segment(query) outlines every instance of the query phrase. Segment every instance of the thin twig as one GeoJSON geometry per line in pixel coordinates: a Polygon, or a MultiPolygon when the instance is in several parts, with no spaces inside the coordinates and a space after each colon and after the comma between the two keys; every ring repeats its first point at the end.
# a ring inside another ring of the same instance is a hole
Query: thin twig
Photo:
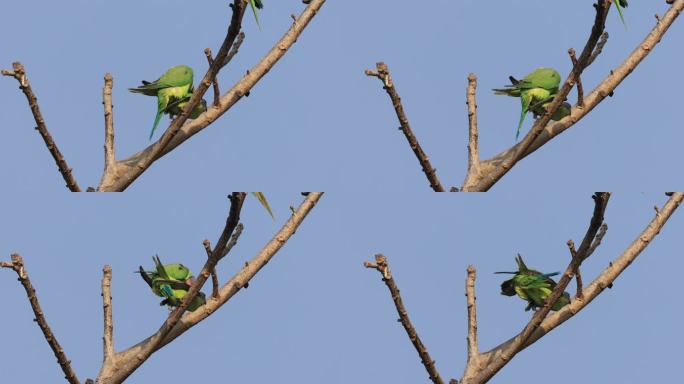
{"type": "Polygon", "coordinates": [[[105,165],[104,174],[107,174],[114,165],[116,161],[115,156],[115,149],[114,144],[115,136],[114,132],[113,111],[112,98],[113,78],[111,74],[107,73],[104,78],[103,97],[105,128],[105,144],[104,142],[105,165]]]}
{"type": "Polygon", "coordinates": [[[67,358],[66,354],[48,324],[40,305],[34,288],[31,283],[22,258],[19,254],[11,254],[11,262],[4,262],[0,263],[0,267],[13,269],[16,273],[20,282],[24,288],[35,316],[35,320],[39,326],[47,342],[51,348],[68,382],[72,384],[79,384],[79,381],[71,366],[71,361],[67,358]]]}
{"type": "Polygon", "coordinates": [[[400,318],[399,320],[402,324],[428,373],[431,381],[435,384],[443,384],[443,381],[435,365],[435,361],[431,358],[427,349],[422,342],[409,318],[400,295],[400,292],[391,274],[386,256],[378,253],[375,257],[375,263],[364,261],[365,268],[372,268],[378,270],[381,274],[386,285],[389,290],[400,318]]]}
{"type": "Polygon", "coordinates": [[[232,47],[221,66],[222,68],[226,66],[238,52],[240,47],[241,46],[243,42],[245,37],[245,33],[244,32],[240,32],[237,37],[237,38],[232,47]]]}
{"type": "Polygon", "coordinates": [[[108,265],[105,265],[103,269],[102,288],[104,325],[103,338],[104,360],[107,361],[113,358],[115,353],[113,338],[113,313],[111,291],[112,268],[108,265]]]}
{"type": "MultiPolygon", "coordinates": [[[[582,108],[584,107],[584,93],[580,75],[578,76],[576,80],[577,91],[578,97],[577,105],[582,108]]],[[[568,53],[572,62],[573,66],[577,66],[578,62],[574,48],[569,48],[568,53]]],[[[596,49],[593,51],[596,52],[596,49]]]]}
{"type": "MultiPolygon", "coordinates": [[[[579,266],[573,272],[574,276],[575,275],[577,287],[576,290],[576,298],[583,299],[583,292],[582,294],[583,285],[580,271],[579,266]]],[[[572,259],[577,258],[577,253],[574,242],[571,238],[567,243],[572,259]]]]}
{"type": "Polygon", "coordinates": [[[376,77],[381,80],[383,86],[390,98],[401,126],[400,128],[404,134],[410,146],[418,160],[429,182],[432,189],[437,192],[441,192],[445,191],[437,176],[436,171],[432,166],[427,155],[425,153],[409,125],[409,121],[406,115],[399,95],[393,82],[387,65],[383,61],[376,63],[376,71],[368,70],[364,71],[366,75],[376,77]]]}
{"type": "MultiPolygon", "coordinates": [[[[212,287],[212,297],[215,299],[219,298],[218,297],[219,283],[216,268],[211,269],[212,287]]],[[[208,258],[212,256],[211,255],[212,251],[210,242],[207,238],[203,241],[203,245],[208,258]]]]}
{"type": "Polygon", "coordinates": [[[476,94],[477,82],[477,76],[472,72],[468,77],[468,84],[466,94],[466,100],[468,108],[469,135],[468,148],[468,173],[477,172],[480,160],[479,156],[478,137],[477,114],[476,94]]]}
{"type": "Polygon", "coordinates": [[[601,36],[593,52],[587,62],[587,66],[591,65],[597,57],[601,54],[604,47],[607,42],[609,37],[609,33],[606,31],[604,31],[601,36]]]}
{"type": "MultiPolygon", "coordinates": [[[[218,107],[220,104],[220,92],[219,87],[218,80],[215,75],[212,79],[214,96],[213,97],[213,103],[214,107],[218,107]]],[[[212,52],[210,48],[206,48],[204,51],[206,57],[210,68],[213,64],[213,59],[212,52]]]]}
{"type": "Polygon", "coordinates": [[[70,191],[75,192],[80,192],[81,190],[66,161],[48,130],[44,119],[41,113],[36,96],[33,92],[27,77],[24,66],[19,62],[13,62],[13,71],[5,70],[0,71],[2,75],[14,77],[20,83],[20,88],[27,99],[35,121],[37,125],[37,129],[44,141],[48,149],[56,163],[58,168],[70,191]]]}

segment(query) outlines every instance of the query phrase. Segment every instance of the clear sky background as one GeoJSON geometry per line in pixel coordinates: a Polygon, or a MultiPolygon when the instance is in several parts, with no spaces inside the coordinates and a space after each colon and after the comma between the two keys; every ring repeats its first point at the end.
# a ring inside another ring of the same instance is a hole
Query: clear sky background
{"type": "MultiPolygon", "coordinates": [[[[363,268],[362,263],[382,251],[388,258],[411,318],[445,378],[461,375],[465,360],[466,311],[464,285],[467,265],[474,264],[479,272],[476,284],[481,349],[487,350],[520,331],[532,315],[520,299],[499,295],[502,276],[492,272],[515,269],[514,257],[519,251],[530,266],[549,272],[564,269],[569,260],[566,240],[581,241],[594,207],[589,193],[560,194],[536,191],[509,193],[493,200],[490,195],[469,195],[456,198],[429,198],[430,194],[379,199],[364,193],[325,195],[290,241],[250,284],[215,314],[154,355],[130,379],[131,383],[167,382],[428,383],[426,372],[399,322],[388,292],[377,271],[363,268]]],[[[0,223],[0,259],[7,260],[11,251],[21,252],[50,324],[82,378],[95,376],[101,364],[102,309],[100,291],[101,268],[107,263],[113,267],[113,290],[116,348],[126,348],[155,331],[169,313],[134,272],[138,265],[151,266],[151,256],[158,253],[164,262],[183,262],[197,272],[205,260],[202,239],[215,242],[224,225],[229,201],[221,194],[151,196],[131,193],[112,197],[39,199],[11,204],[3,199],[0,223]]],[[[679,373],[682,310],[675,293],[684,264],[681,257],[684,212],[677,212],[656,239],[616,282],[578,315],[514,358],[491,383],[524,382],[531,373],[559,384],[582,382],[672,382],[679,373]]],[[[3,305],[0,357],[3,383],[60,382],[61,371],[35,323],[23,290],[12,271],[1,270],[0,277],[3,305]]],[[[585,263],[582,272],[588,283],[626,248],[654,215],[653,205],[667,201],[663,193],[616,193],[611,200],[605,217],[609,230],[600,249],[585,263]]],[[[300,194],[282,192],[269,195],[277,218],[274,223],[251,196],[242,214],[245,230],[237,246],[218,270],[224,280],[257,252],[287,218],[289,206],[299,204],[300,194]]]]}
{"type": "MultiPolygon", "coordinates": [[[[402,134],[390,103],[378,80],[362,73],[381,59],[388,63],[414,129],[445,185],[461,185],[466,169],[467,122],[465,92],[467,74],[474,71],[479,77],[478,103],[482,157],[488,157],[513,145],[520,107],[518,99],[492,95],[491,89],[505,85],[509,75],[521,76],[540,66],[555,67],[565,76],[571,67],[566,49],[582,50],[595,16],[591,1],[532,1],[498,2],[435,0],[423,8],[410,1],[328,1],[289,53],[244,99],[218,121],[157,163],[133,185],[132,190],[194,190],[211,178],[214,188],[266,190],[282,185],[308,190],[340,191],[351,189],[422,191],[428,184],[402,134]]],[[[117,154],[121,159],[145,147],[156,110],[156,100],[126,91],[143,79],[154,80],[168,68],[183,62],[195,68],[197,80],[206,69],[205,46],[217,51],[225,35],[230,12],[226,1],[212,0],[190,8],[184,1],[49,1],[26,0],[0,14],[0,32],[4,37],[0,51],[0,67],[9,68],[15,59],[24,62],[49,127],[83,188],[97,185],[102,171],[103,115],[101,97],[104,73],[113,73],[117,154]]],[[[684,137],[679,111],[682,76],[673,76],[682,65],[684,28],[678,20],[653,52],[619,88],[584,120],[517,166],[496,185],[495,190],[554,187],[584,191],[587,186],[599,190],[659,190],[683,188],[679,154],[684,137]]],[[[0,178],[14,190],[61,191],[65,187],[34,126],[33,119],[14,78],[1,78],[0,85],[2,140],[0,147],[0,178]]],[[[613,11],[606,25],[611,36],[603,53],[582,78],[588,91],[624,60],[655,24],[654,14],[668,9],[664,1],[634,1],[626,11],[627,30],[613,11]]],[[[226,90],[266,53],[291,23],[290,15],[304,9],[299,0],[266,1],[261,17],[263,31],[258,30],[250,13],[245,16],[246,39],[236,60],[220,74],[221,89],[226,90]]],[[[524,130],[530,128],[533,118],[528,117],[524,130]]]]}
{"type": "MultiPolygon", "coordinates": [[[[23,255],[49,321],[81,378],[96,376],[101,363],[101,268],[112,264],[116,348],[126,348],[157,329],[168,313],[133,271],[157,252],[166,262],[181,261],[197,271],[204,261],[203,238],[215,242],[225,222],[230,190],[265,190],[278,217],[275,224],[251,196],[242,215],[247,230],[220,272],[225,279],[256,253],[285,220],[289,206],[300,202],[299,189],[328,191],[295,236],[255,280],[220,311],[153,356],[128,380],[133,383],[198,381],[336,383],[428,383],[427,375],[400,324],[379,273],[361,267],[378,252],[386,253],[413,320],[445,378],[460,377],[465,360],[465,268],[471,263],[477,267],[481,349],[491,348],[520,330],[529,318],[522,301],[498,294],[502,277],[491,273],[514,268],[514,254],[521,252],[530,265],[545,271],[563,270],[569,258],[565,241],[582,238],[592,211],[592,190],[617,190],[605,215],[610,228],[602,247],[585,265],[584,279],[592,279],[631,242],[666,198],[657,190],[682,189],[680,96],[683,28],[679,19],[652,53],[614,93],[582,121],[518,165],[486,195],[434,196],[402,134],[390,103],[378,80],[362,73],[381,59],[388,63],[414,129],[445,185],[460,185],[465,174],[467,129],[465,94],[468,72],[477,73],[481,152],[486,158],[512,145],[520,107],[517,99],[494,96],[490,90],[539,66],[553,66],[565,75],[570,68],[567,48],[582,49],[593,21],[592,1],[459,2],[436,0],[419,9],[414,1],[328,1],[292,49],[261,82],[225,116],[152,166],[123,196],[71,196],[37,132],[25,99],[13,78],[0,78],[0,181],[0,261],[17,251],[23,255]],[[185,372],[178,369],[189,361],[198,368],[185,372]]],[[[23,1],[4,8],[0,16],[0,68],[10,68],[13,60],[23,61],[49,128],[83,188],[97,185],[102,171],[103,118],[101,96],[104,73],[113,73],[117,155],[124,158],[145,147],[156,109],[155,100],[125,90],[182,62],[194,67],[197,80],[206,69],[205,46],[217,51],[231,15],[226,1],[213,0],[190,8],[185,1],[23,1]]],[[[682,312],[673,293],[684,263],[680,257],[684,222],[679,211],[647,250],[615,284],[580,314],[513,360],[492,382],[506,383],[550,376],[556,382],[671,382],[678,374],[682,312]]],[[[1,270],[0,287],[4,304],[0,317],[0,376],[3,382],[58,382],[63,375],[35,323],[23,290],[11,271],[1,270]]],[[[664,1],[629,3],[626,30],[614,10],[608,17],[609,44],[582,78],[589,91],[636,47],[666,8],[664,1]]],[[[250,13],[245,16],[246,39],[238,56],[219,76],[224,91],[265,54],[303,8],[300,0],[266,0],[259,32],[250,13]]]]}

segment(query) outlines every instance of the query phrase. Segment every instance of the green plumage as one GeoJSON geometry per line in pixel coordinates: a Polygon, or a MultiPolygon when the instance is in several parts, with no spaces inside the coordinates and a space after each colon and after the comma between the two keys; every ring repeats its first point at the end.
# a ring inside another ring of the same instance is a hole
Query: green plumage
{"type": "Polygon", "coordinates": [[[188,66],[184,65],[180,65],[167,70],[160,78],[153,82],[144,81],[142,86],[135,88],[129,88],[129,91],[135,93],[141,93],[148,96],[157,96],[157,112],[149,138],[151,139],[162,116],[166,110],[170,102],[175,99],[180,100],[191,94],[193,81],[193,70],[188,66]]]}
{"type": "MultiPolygon", "coordinates": [[[[141,265],[139,268],[139,274],[152,290],[154,294],[165,299],[159,305],[167,305],[173,307],[179,306],[193,283],[193,276],[189,269],[181,264],[169,264],[163,265],[157,255],[153,259],[155,266],[154,271],[145,271],[141,265]]],[[[192,312],[207,302],[204,294],[200,292],[189,305],[187,310],[192,312]]]]}
{"type": "MultiPolygon", "coordinates": [[[[517,294],[520,298],[528,302],[526,310],[534,309],[543,307],[545,301],[551,294],[557,283],[549,277],[559,274],[559,272],[546,274],[527,268],[520,254],[517,255],[516,262],[518,266],[518,271],[514,272],[495,272],[497,273],[514,274],[513,278],[505,281],[501,284],[501,295],[512,296],[517,294]]],[[[565,291],[562,296],[551,306],[552,310],[557,311],[566,305],[570,303],[570,295],[565,291]]]]}
{"type": "Polygon", "coordinates": [[[615,3],[616,7],[618,11],[619,16],[623,24],[626,28],[626,25],[623,14],[623,7],[626,8],[628,7],[628,3],[627,0],[616,0],[615,3]]]}
{"type": "Polygon", "coordinates": [[[263,207],[267,210],[271,217],[275,220],[274,215],[266,198],[263,192],[251,192],[253,196],[255,196],[263,207]]]}
{"type": "MultiPolygon", "coordinates": [[[[182,99],[175,99],[174,97],[167,107],[164,112],[169,115],[171,119],[175,118],[176,116],[180,114],[182,110],[187,104],[190,99],[191,95],[190,93],[189,95],[182,99]]],[[[202,99],[198,105],[191,111],[188,117],[191,119],[196,119],[201,114],[207,111],[207,103],[205,99],[202,99]]]]}
{"type": "Polygon", "coordinates": [[[505,95],[513,97],[519,97],[521,100],[521,112],[518,127],[516,133],[516,139],[517,141],[525,117],[530,108],[530,106],[554,97],[557,92],[560,82],[560,74],[555,70],[551,68],[538,68],[519,81],[514,81],[512,85],[507,85],[502,89],[492,89],[496,95],[505,95]]]}
{"type": "Polygon", "coordinates": [[[261,9],[263,8],[263,4],[261,0],[250,0],[250,5],[255,17],[257,25],[258,25],[259,29],[261,29],[258,15],[257,10],[257,9],[261,9]]]}

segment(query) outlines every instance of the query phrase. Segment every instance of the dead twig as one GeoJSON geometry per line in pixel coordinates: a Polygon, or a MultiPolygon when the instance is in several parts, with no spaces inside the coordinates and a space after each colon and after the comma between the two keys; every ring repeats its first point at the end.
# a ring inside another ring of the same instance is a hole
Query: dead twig
{"type": "Polygon", "coordinates": [[[35,316],[35,320],[40,328],[46,340],[56,357],[59,364],[63,371],[68,382],[72,384],[78,384],[80,383],[74,371],[71,366],[71,361],[67,358],[66,354],[48,324],[38,300],[35,290],[30,280],[24,265],[23,258],[18,254],[11,254],[11,262],[1,262],[0,267],[12,269],[16,272],[19,281],[25,289],[31,307],[35,316]]]}
{"type": "Polygon", "coordinates": [[[370,70],[365,71],[365,75],[376,77],[383,83],[383,87],[389,96],[394,108],[400,124],[400,129],[404,134],[410,146],[418,160],[429,182],[432,189],[436,192],[443,192],[445,191],[438,178],[436,173],[436,169],[432,167],[428,157],[423,150],[419,143],[410,126],[409,121],[406,115],[399,95],[393,82],[387,65],[383,62],[376,63],[376,71],[370,70]]]}
{"type": "Polygon", "coordinates": [[[417,333],[409,318],[400,295],[400,292],[391,274],[386,256],[378,253],[375,257],[375,263],[366,261],[363,265],[367,268],[373,268],[380,272],[386,285],[389,290],[399,316],[399,320],[402,324],[428,373],[431,381],[435,384],[442,384],[444,383],[435,365],[435,361],[430,357],[429,353],[417,333]]]}
{"type": "Polygon", "coordinates": [[[44,141],[46,146],[56,163],[58,168],[70,191],[75,192],[80,192],[81,190],[75,178],[72,173],[72,169],[68,165],[65,159],[48,130],[44,119],[41,113],[38,103],[37,98],[33,92],[27,77],[24,66],[19,61],[12,64],[14,70],[4,70],[0,71],[1,75],[14,77],[19,82],[20,88],[27,99],[35,121],[37,125],[37,129],[44,141]]]}

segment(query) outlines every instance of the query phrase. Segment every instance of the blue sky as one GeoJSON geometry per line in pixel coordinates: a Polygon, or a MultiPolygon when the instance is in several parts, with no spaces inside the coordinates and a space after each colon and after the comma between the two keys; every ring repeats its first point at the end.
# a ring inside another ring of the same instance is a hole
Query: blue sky
{"type": "MultiPolygon", "coordinates": [[[[491,2],[436,0],[421,10],[412,1],[328,1],[290,52],[250,93],[217,122],[153,165],[123,196],[65,196],[64,184],[38,134],[25,100],[13,78],[0,78],[0,165],[0,261],[19,251],[24,257],[45,312],[80,377],[95,377],[101,362],[101,268],[112,264],[116,348],[126,347],[155,331],[167,313],[133,271],[157,252],[166,262],[180,261],[197,270],[203,263],[202,239],[216,240],[225,220],[230,190],[265,190],[276,213],[276,223],[250,198],[242,216],[247,229],[230,259],[221,266],[221,276],[228,276],[262,247],[301,198],[296,190],[329,191],[280,254],[249,285],[219,312],[152,357],[128,380],[133,383],[163,379],[169,382],[230,380],[237,382],[359,382],[428,383],[427,376],[397,319],[389,296],[377,272],[361,267],[379,251],[387,255],[415,325],[445,378],[461,376],[465,357],[465,268],[471,263],[477,267],[481,349],[488,349],[520,330],[530,316],[521,301],[499,295],[500,277],[491,272],[511,269],[518,251],[533,266],[545,271],[561,270],[569,260],[565,241],[582,237],[592,211],[592,190],[617,190],[605,215],[610,228],[601,249],[585,265],[585,280],[594,276],[630,243],[666,198],[658,190],[682,189],[681,144],[684,139],[678,113],[682,78],[673,75],[681,66],[682,21],[677,21],[654,51],[610,97],[580,123],[516,166],[486,195],[434,196],[398,126],[394,112],[378,80],[362,73],[381,59],[388,63],[414,129],[445,185],[460,185],[465,172],[467,128],[465,89],[468,72],[477,73],[481,152],[485,158],[513,144],[519,109],[516,99],[494,96],[489,90],[540,66],[553,66],[564,74],[570,69],[567,48],[582,49],[593,20],[591,2],[542,1],[510,2],[492,7],[491,2]],[[187,373],[176,369],[190,358],[198,368],[187,373]]],[[[104,73],[113,73],[118,158],[144,148],[155,113],[155,100],[127,92],[142,79],[155,79],[167,68],[184,62],[200,73],[206,69],[205,46],[216,51],[223,38],[230,13],[226,1],[208,1],[191,9],[182,1],[25,1],[0,12],[0,69],[19,59],[24,64],[48,125],[83,188],[97,185],[102,171],[103,120],[101,98],[104,73]]],[[[521,382],[532,373],[562,383],[583,381],[667,382],[677,375],[682,311],[673,301],[681,268],[681,211],[619,280],[584,311],[514,359],[492,383],[521,382]]],[[[1,270],[0,287],[5,303],[0,325],[5,330],[0,343],[0,375],[8,382],[56,382],[63,376],[32,317],[22,289],[11,271],[1,270]]],[[[642,40],[666,6],[665,2],[630,2],[625,30],[616,14],[608,15],[609,44],[582,79],[590,90],[642,40]]],[[[220,75],[223,91],[266,53],[304,6],[299,0],[265,1],[260,32],[248,13],[244,24],[247,37],[238,56],[220,75]]]]}
{"type": "MultiPolygon", "coordinates": [[[[478,101],[482,157],[488,157],[512,145],[520,107],[516,99],[492,95],[490,89],[506,84],[508,75],[521,76],[540,66],[553,66],[565,75],[570,68],[567,48],[582,49],[593,21],[592,1],[545,1],[507,2],[494,7],[484,2],[435,0],[432,7],[419,9],[411,1],[329,1],[284,59],[221,120],[157,163],[131,188],[135,190],[192,190],[210,178],[218,189],[230,190],[235,184],[249,190],[267,190],[283,184],[299,189],[341,191],[360,186],[378,192],[393,190],[422,191],[428,185],[398,126],[391,104],[376,78],[367,78],[362,72],[381,59],[388,63],[415,132],[445,185],[460,185],[465,174],[467,127],[465,92],[467,74],[474,71],[479,77],[478,101]],[[522,21],[534,14],[534,24],[522,21]]],[[[97,185],[102,169],[103,122],[101,96],[104,73],[113,73],[117,154],[121,158],[144,148],[155,113],[155,100],[126,91],[143,79],[154,79],[171,66],[183,63],[193,66],[198,74],[206,69],[205,46],[216,51],[224,36],[230,12],[225,1],[209,1],[189,12],[184,1],[115,2],[89,1],[52,2],[28,0],[15,7],[32,12],[2,12],[0,31],[5,37],[0,52],[0,66],[8,68],[15,59],[24,62],[49,127],[83,187],[97,185]],[[163,31],[163,21],[182,19],[189,27],[181,33],[163,31]],[[27,16],[36,27],[23,28],[27,16]]],[[[658,190],[682,188],[678,154],[684,137],[677,111],[681,78],[672,76],[683,59],[678,40],[684,31],[678,20],[658,46],[614,94],[577,125],[513,169],[494,190],[555,187],[580,191],[629,189],[658,190]]],[[[32,130],[34,124],[24,98],[11,77],[0,79],[2,141],[0,145],[1,177],[14,190],[58,191],[65,188],[39,136],[32,130]]],[[[655,23],[654,14],[666,11],[665,2],[633,2],[626,12],[628,28],[624,29],[616,13],[608,16],[607,29],[611,36],[604,52],[583,77],[585,88],[591,89],[632,51],[655,23]]],[[[258,61],[291,23],[290,14],[300,12],[303,5],[297,0],[264,2],[261,33],[248,13],[244,24],[247,37],[236,60],[221,73],[220,80],[224,90],[258,61]]]]}
{"type": "MultiPolygon", "coordinates": [[[[413,322],[445,378],[461,375],[465,360],[466,310],[464,292],[465,270],[470,263],[478,268],[477,290],[481,349],[488,349],[518,332],[531,317],[523,301],[498,294],[503,277],[492,272],[514,268],[514,255],[520,252],[530,266],[549,272],[563,269],[569,260],[566,240],[581,241],[594,206],[589,193],[550,193],[537,191],[438,198],[400,194],[387,200],[363,194],[326,193],[291,240],[248,286],[218,312],[157,353],[129,379],[133,383],[163,380],[175,383],[195,381],[338,383],[357,382],[428,383],[426,373],[399,322],[386,288],[377,272],[361,265],[380,251],[388,257],[413,322]],[[176,368],[189,361],[198,368],[188,373],[176,368]]],[[[197,271],[204,261],[203,238],[215,242],[224,224],[228,206],[227,198],[213,193],[171,196],[130,193],[110,198],[79,198],[35,199],[12,203],[3,200],[0,222],[0,259],[7,260],[11,252],[22,253],[47,317],[81,377],[94,377],[101,363],[101,270],[104,264],[111,264],[116,346],[124,349],[156,330],[168,313],[134,271],[140,265],[148,266],[156,253],[166,262],[182,262],[197,271]]],[[[677,211],[658,237],[616,282],[578,315],[522,353],[500,372],[492,383],[522,382],[533,369],[537,377],[552,377],[555,383],[670,381],[677,375],[678,349],[684,339],[680,331],[681,307],[673,303],[683,262],[681,256],[684,215],[677,211]]],[[[58,382],[62,374],[32,317],[26,298],[12,271],[1,270],[0,286],[5,302],[1,323],[4,330],[0,359],[4,382],[58,382]]],[[[614,194],[605,216],[609,229],[601,247],[583,266],[584,281],[592,279],[633,240],[654,214],[653,205],[666,202],[662,193],[614,194]]],[[[225,279],[256,253],[284,221],[291,205],[298,205],[300,194],[283,192],[269,195],[277,218],[274,223],[252,197],[247,200],[242,217],[246,228],[237,246],[218,271],[225,279]]]]}

